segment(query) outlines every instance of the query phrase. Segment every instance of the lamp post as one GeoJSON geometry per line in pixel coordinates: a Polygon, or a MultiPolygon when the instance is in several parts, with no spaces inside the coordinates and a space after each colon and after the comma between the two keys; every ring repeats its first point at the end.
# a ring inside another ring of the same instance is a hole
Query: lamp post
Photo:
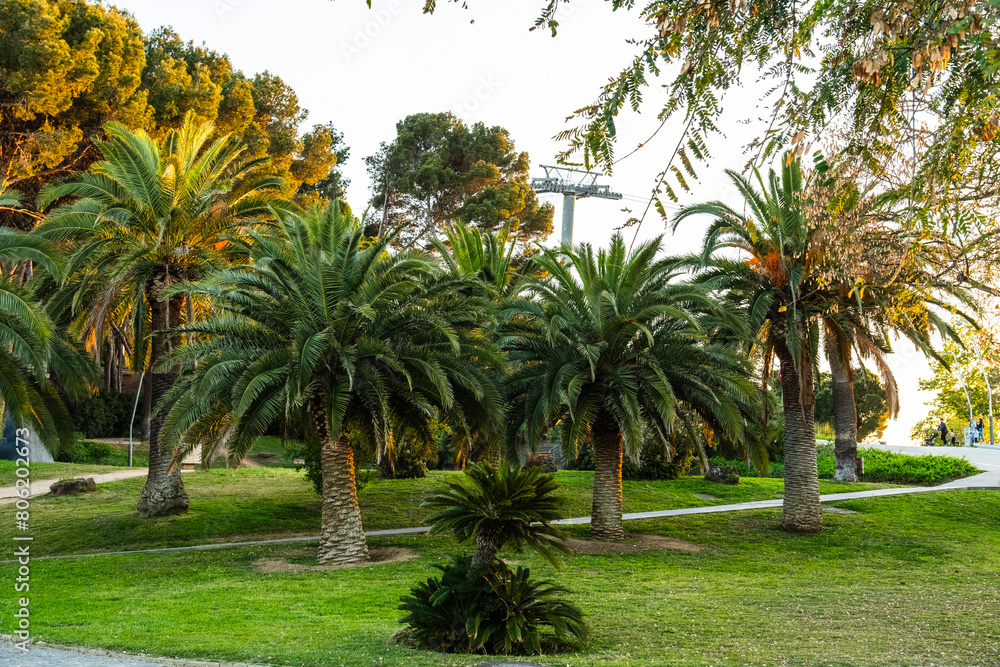
{"type": "Polygon", "coordinates": [[[958,370],[959,365],[957,355],[952,353],[954,364],[954,370],[952,371],[963,391],[967,399],[970,418],[969,423],[970,427],[973,422],[973,410],[970,396],[963,379],[962,376],[958,370]]]}
{"type": "Polygon", "coordinates": [[[995,444],[994,429],[992,390],[986,371],[985,365],[981,356],[977,343],[973,339],[973,348],[975,352],[979,366],[986,384],[989,403],[989,413],[990,443],[992,447],[995,444]]]}

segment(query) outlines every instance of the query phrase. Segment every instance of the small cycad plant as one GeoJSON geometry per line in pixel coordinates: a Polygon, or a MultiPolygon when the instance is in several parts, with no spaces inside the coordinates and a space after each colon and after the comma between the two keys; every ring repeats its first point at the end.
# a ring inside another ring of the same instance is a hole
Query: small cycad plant
{"type": "Polygon", "coordinates": [[[578,646],[585,640],[587,632],[581,609],[557,596],[568,591],[548,581],[531,581],[529,568],[519,566],[515,571],[496,556],[505,547],[522,554],[527,546],[558,567],[558,553],[568,553],[564,533],[550,523],[559,518],[560,498],[554,494],[557,488],[554,478],[535,468],[524,470],[504,462],[496,469],[486,461],[467,468],[464,481],[449,482],[447,491],[427,499],[423,505],[437,509],[430,519],[433,533],[450,532],[461,542],[472,538],[476,544],[475,555],[456,558],[450,563],[433,565],[442,572],[415,586],[399,605],[405,613],[401,621],[408,626],[401,634],[401,641],[416,647],[453,653],[532,654],[578,646]]]}

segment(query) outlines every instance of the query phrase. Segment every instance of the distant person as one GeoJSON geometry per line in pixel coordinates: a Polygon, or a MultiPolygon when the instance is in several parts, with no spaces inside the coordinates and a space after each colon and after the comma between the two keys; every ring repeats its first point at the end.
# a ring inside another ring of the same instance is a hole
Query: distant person
{"type": "Polygon", "coordinates": [[[982,416],[978,419],[978,425],[979,437],[981,441],[985,441],[984,434],[985,434],[984,427],[984,420],[982,416]]]}
{"type": "Polygon", "coordinates": [[[979,442],[979,433],[978,424],[974,421],[970,421],[969,426],[972,443],[974,445],[979,442]]]}
{"type": "Polygon", "coordinates": [[[948,435],[948,437],[952,446],[956,446],[957,444],[957,437],[954,431],[950,429],[948,435]]]}
{"type": "Polygon", "coordinates": [[[938,426],[938,430],[942,442],[942,446],[947,446],[947,439],[948,428],[945,422],[942,417],[938,426]]]}

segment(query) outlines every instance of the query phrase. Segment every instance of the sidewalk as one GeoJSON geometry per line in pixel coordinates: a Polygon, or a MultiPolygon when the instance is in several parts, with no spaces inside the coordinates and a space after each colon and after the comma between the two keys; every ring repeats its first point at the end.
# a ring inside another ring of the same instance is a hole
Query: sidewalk
{"type": "Polygon", "coordinates": [[[0,638],[0,667],[203,667],[263,667],[246,663],[212,662],[144,656],[135,656],[107,651],[51,645],[43,642],[31,643],[27,653],[14,647],[12,637],[3,634],[0,638]]]}

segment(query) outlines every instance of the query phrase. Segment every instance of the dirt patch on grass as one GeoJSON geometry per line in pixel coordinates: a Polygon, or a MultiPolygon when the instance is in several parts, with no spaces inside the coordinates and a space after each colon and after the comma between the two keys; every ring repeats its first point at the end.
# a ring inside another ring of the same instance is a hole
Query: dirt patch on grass
{"type": "Polygon", "coordinates": [[[666,550],[670,549],[691,552],[698,552],[704,550],[703,546],[693,543],[668,537],[644,534],[631,534],[626,536],[626,542],[611,542],[568,539],[567,544],[575,554],[618,555],[654,550],[666,550]]]}
{"type": "MultiPolygon", "coordinates": [[[[361,564],[349,565],[330,564],[326,565],[297,563],[291,563],[284,559],[265,558],[257,561],[256,570],[262,573],[293,573],[335,570],[350,567],[362,567],[410,560],[417,557],[417,553],[409,549],[397,547],[378,547],[369,550],[370,561],[361,564]]],[[[285,556],[300,555],[315,555],[315,550],[303,550],[290,551],[285,556]]]]}

